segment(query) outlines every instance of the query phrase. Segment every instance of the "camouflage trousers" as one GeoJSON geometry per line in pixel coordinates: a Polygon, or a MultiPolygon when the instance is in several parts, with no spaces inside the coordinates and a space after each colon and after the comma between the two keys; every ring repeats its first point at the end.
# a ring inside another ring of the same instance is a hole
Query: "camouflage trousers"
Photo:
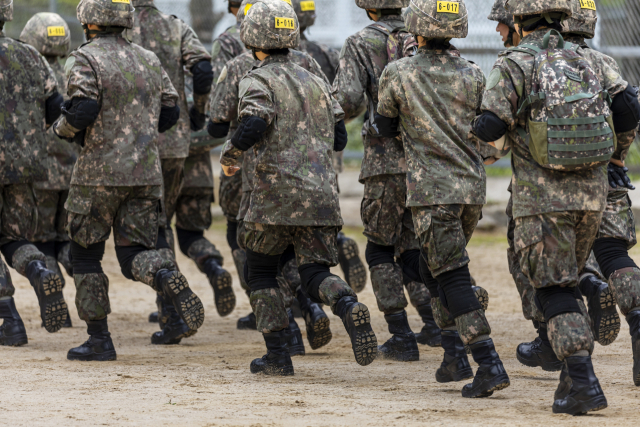
{"type": "MultiPolygon", "coordinates": [[[[584,269],[599,227],[602,216],[602,212],[582,211],[571,211],[567,212],[554,212],[515,219],[514,244],[519,260],[521,271],[535,289],[554,286],[574,287],[578,284],[580,272],[584,269]]],[[[593,352],[594,342],[588,319],[581,313],[564,313],[546,320],[550,342],[555,353],[561,360],[581,350],[593,352]]]]}
{"type": "Polygon", "coordinates": [[[184,168],[185,158],[169,158],[165,159],[161,159],[161,164],[163,179],[162,215],[160,217],[160,227],[167,228],[170,224],[176,209],[177,204],[184,181],[184,168]]]}
{"type": "Polygon", "coordinates": [[[66,212],[64,208],[69,192],[68,190],[44,190],[34,189],[38,212],[36,223],[36,230],[33,239],[34,242],[49,242],[56,241],[61,242],[68,241],[69,239],[65,229],[66,223],[66,212]]]}
{"type": "MultiPolygon", "coordinates": [[[[274,256],[282,254],[289,245],[293,243],[296,254],[296,262],[298,266],[314,263],[330,266],[338,265],[337,234],[341,227],[334,226],[303,227],[260,224],[251,222],[245,222],[245,245],[248,250],[262,254],[274,256]]],[[[280,330],[288,326],[288,318],[283,297],[279,289],[272,288],[252,291],[250,299],[257,323],[259,331],[266,333],[280,330]]],[[[344,296],[356,296],[355,292],[340,278],[336,276],[329,276],[323,280],[318,289],[318,297],[324,304],[328,305],[335,315],[337,302],[344,296]]],[[[306,287],[306,283],[301,284],[306,287]]]]}
{"type": "Polygon", "coordinates": [[[602,214],[602,218],[596,239],[605,238],[614,238],[626,241],[630,250],[637,242],[635,228],[635,221],[631,206],[631,201],[628,195],[628,190],[609,190],[607,197],[607,204],[602,214]]]}
{"type": "Polygon", "coordinates": [[[227,176],[221,172],[220,177],[219,200],[220,206],[226,218],[235,222],[239,212],[242,195],[242,173],[237,173],[232,176],[227,176]]]}
{"type": "Polygon", "coordinates": [[[295,259],[290,259],[283,267],[280,273],[277,277],[279,287],[283,300],[286,309],[291,308],[293,301],[296,297],[297,291],[301,286],[301,279],[297,263],[295,259]]]}

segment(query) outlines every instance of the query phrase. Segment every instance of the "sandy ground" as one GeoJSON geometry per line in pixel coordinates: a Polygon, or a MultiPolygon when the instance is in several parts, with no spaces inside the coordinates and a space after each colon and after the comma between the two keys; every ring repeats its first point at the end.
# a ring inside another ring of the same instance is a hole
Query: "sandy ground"
{"type": "MultiPolygon", "coordinates": [[[[49,335],[40,326],[35,295],[26,280],[13,271],[17,305],[27,325],[29,344],[21,348],[0,348],[0,425],[146,425],[153,426],[176,425],[212,426],[219,425],[311,425],[536,425],[558,423],[565,425],[629,425],[637,423],[640,390],[632,385],[630,339],[625,321],[618,341],[605,348],[598,346],[595,355],[596,370],[609,401],[609,408],[590,416],[575,418],[551,413],[552,398],[559,375],[521,366],[514,357],[517,343],[534,338],[534,329],[521,315],[518,296],[507,269],[506,244],[501,234],[475,236],[470,245],[471,270],[478,282],[490,292],[489,319],[494,330],[493,337],[511,378],[512,386],[487,399],[470,400],[460,397],[461,383],[438,384],[433,377],[442,357],[442,350],[421,346],[421,358],[419,362],[403,363],[378,360],[366,368],[355,364],[346,332],[339,319],[330,314],[334,336],[331,343],[319,351],[306,350],[308,355],[294,358],[296,376],[282,379],[249,374],[249,361],[265,353],[262,338],[256,331],[237,331],[235,327],[237,318],[248,313],[250,307],[233,271],[238,302],[236,310],[225,319],[217,315],[208,283],[192,262],[179,254],[179,263],[194,289],[204,300],[207,318],[199,333],[178,346],[159,347],[150,344],[150,336],[157,327],[147,322],[147,315],[154,309],[154,293],[144,285],[125,280],[121,274],[110,242],[104,264],[111,281],[111,304],[110,326],[118,354],[118,360],[113,362],[71,362],[66,360],[66,351],[86,340],[85,326],[78,318],[74,303],[75,291],[70,278],[64,292],[70,306],[74,327],[49,335]]],[[[379,343],[389,338],[383,316],[378,312],[370,283],[359,297],[370,307],[379,343]]],[[[231,257],[224,239],[223,224],[219,220],[207,234],[219,246],[230,264],[231,257]]],[[[421,323],[415,309],[409,308],[409,319],[414,330],[419,330],[421,323]]],[[[356,228],[347,232],[357,238],[363,253],[364,241],[356,228]]],[[[640,251],[635,251],[635,259],[640,262],[640,251]]]]}

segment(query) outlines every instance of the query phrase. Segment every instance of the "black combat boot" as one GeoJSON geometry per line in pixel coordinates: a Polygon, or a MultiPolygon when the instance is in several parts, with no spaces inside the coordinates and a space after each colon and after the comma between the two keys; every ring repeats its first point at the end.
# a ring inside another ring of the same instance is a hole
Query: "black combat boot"
{"type": "Polygon", "coordinates": [[[523,365],[531,367],[540,367],[545,371],[553,372],[554,371],[561,371],[563,364],[557,357],[548,339],[546,323],[540,322],[538,328],[538,336],[534,341],[522,343],[518,345],[516,353],[517,358],[523,365]]]}
{"type": "Polygon", "coordinates": [[[210,284],[213,289],[215,305],[219,315],[223,317],[228,315],[234,310],[236,303],[236,298],[232,286],[232,278],[229,272],[222,268],[219,264],[217,260],[213,258],[208,258],[203,265],[203,269],[209,280],[210,284]]]}
{"type": "Polygon", "coordinates": [[[355,358],[357,363],[364,366],[370,364],[375,360],[377,353],[377,339],[371,327],[369,310],[365,305],[357,301],[356,297],[347,296],[340,299],[336,306],[336,313],[342,320],[346,330],[349,334],[355,358]]]}
{"type": "Polygon", "coordinates": [[[289,320],[289,326],[288,328],[290,333],[287,339],[287,347],[291,356],[305,355],[305,348],[302,337],[300,329],[294,317],[292,310],[288,308],[287,312],[289,320]]]}
{"type": "Polygon", "coordinates": [[[282,376],[290,376],[294,375],[294,369],[289,352],[286,345],[287,335],[287,331],[283,330],[266,334],[263,334],[268,353],[261,358],[253,360],[250,365],[250,369],[251,373],[263,373],[267,375],[282,376]]]}
{"type": "Polygon", "coordinates": [[[428,347],[438,347],[442,345],[441,330],[436,323],[433,316],[432,306],[429,304],[424,304],[417,307],[417,311],[421,317],[424,324],[420,333],[416,334],[416,339],[417,343],[430,346],[428,347]]]}
{"type": "Polygon", "coordinates": [[[180,343],[182,338],[187,338],[197,333],[197,330],[190,330],[184,321],[180,317],[169,301],[161,301],[161,310],[163,314],[160,324],[162,330],[154,333],[151,337],[151,343],[158,345],[175,345],[180,343]]]}
{"type": "Polygon", "coordinates": [[[67,309],[67,315],[62,327],[65,328],[72,328],[72,321],[71,321],[69,312],[67,309]]]}
{"type": "Polygon", "coordinates": [[[489,295],[487,291],[483,288],[479,286],[473,285],[472,288],[476,296],[476,297],[481,305],[482,309],[486,312],[488,308],[489,302],[489,295]]]}
{"type": "Polygon", "coordinates": [[[572,381],[569,375],[566,363],[564,363],[560,374],[559,383],[557,388],[554,394],[554,401],[566,398],[569,394],[571,390],[572,385],[572,381]]]}
{"type": "Polygon", "coordinates": [[[156,311],[151,313],[150,313],[148,317],[148,322],[151,323],[158,323],[159,321],[159,315],[158,311],[156,311]]]}
{"type": "Polygon", "coordinates": [[[303,318],[303,315],[301,310],[299,300],[298,302],[297,298],[293,298],[291,302],[291,306],[290,308],[295,318],[303,318]]]}
{"type": "Polygon", "coordinates": [[[107,318],[87,322],[87,331],[90,336],[88,340],[80,346],[69,350],[67,356],[67,360],[90,361],[106,361],[117,360],[116,352],[108,329],[107,318]]]}
{"type": "Polygon", "coordinates": [[[317,349],[324,346],[330,342],[332,338],[332,333],[330,329],[330,320],[320,305],[311,301],[300,287],[296,293],[296,298],[299,303],[303,318],[305,322],[308,342],[313,350],[317,349]]]}
{"type": "Polygon", "coordinates": [[[246,316],[238,319],[237,324],[237,329],[242,330],[246,329],[249,330],[257,330],[257,325],[256,318],[255,314],[252,312],[246,316]]]}
{"type": "Polygon", "coordinates": [[[634,363],[633,366],[633,381],[636,386],[640,386],[640,310],[636,310],[629,313],[626,318],[627,322],[628,322],[631,336],[633,356],[634,363]]]}
{"type": "Polygon", "coordinates": [[[469,363],[464,344],[461,340],[457,331],[453,330],[441,330],[442,340],[442,345],[444,352],[444,357],[440,367],[436,372],[436,380],[441,383],[453,382],[461,381],[467,379],[473,378],[473,371],[469,363]]]}
{"type": "Polygon", "coordinates": [[[34,289],[36,293],[40,308],[40,312],[42,321],[46,330],[51,333],[56,332],[61,329],[67,317],[68,311],[62,292],[63,283],[58,274],[48,269],[43,261],[37,260],[33,260],[26,266],[26,276],[34,289]]]}
{"type": "Polygon", "coordinates": [[[468,345],[473,357],[479,367],[472,383],[464,386],[462,390],[462,396],[469,398],[479,398],[492,396],[493,392],[506,388],[510,385],[510,380],[496,351],[493,342],[491,338],[468,345]]]}
{"type": "Polygon", "coordinates": [[[592,411],[596,411],[604,409],[608,406],[606,398],[595,374],[590,356],[572,356],[566,358],[568,374],[572,382],[571,389],[567,396],[561,399],[555,401],[552,407],[553,413],[563,413],[573,415],[580,415],[592,411]]]}
{"type": "Polygon", "coordinates": [[[616,308],[617,304],[613,292],[607,283],[600,280],[595,275],[588,275],[580,281],[579,288],[582,294],[587,297],[588,312],[591,322],[594,337],[601,345],[605,346],[611,344],[618,336],[620,329],[620,318],[616,308]]]}
{"type": "Polygon", "coordinates": [[[405,362],[419,360],[419,352],[415,336],[411,330],[408,321],[406,311],[404,310],[398,313],[390,314],[384,316],[388,324],[389,332],[393,334],[391,338],[377,349],[378,353],[382,358],[405,362]]]}
{"type": "Polygon", "coordinates": [[[4,319],[3,323],[0,327],[0,345],[7,346],[21,346],[27,344],[28,342],[26,331],[22,320],[17,310],[13,297],[8,297],[0,300],[0,318],[4,319]]]}
{"type": "Polygon", "coordinates": [[[337,238],[339,263],[344,274],[347,284],[357,293],[361,292],[364,288],[366,284],[367,276],[366,269],[359,256],[359,251],[356,241],[347,237],[340,231],[337,238]]]}
{"type": "Polygon", "coordinates": [[[190,330],[196,330],[203,324],[204,318],[204,308],[202,302],[196,294],[191,290],[185,277],[178,271],[172,271],[165,269],[161,269],[156,272],[154,280],[155,289],[163,293],[164,297],[171,301],[171,305],[175,308],[179,316],[186,324],[190,330]]]}

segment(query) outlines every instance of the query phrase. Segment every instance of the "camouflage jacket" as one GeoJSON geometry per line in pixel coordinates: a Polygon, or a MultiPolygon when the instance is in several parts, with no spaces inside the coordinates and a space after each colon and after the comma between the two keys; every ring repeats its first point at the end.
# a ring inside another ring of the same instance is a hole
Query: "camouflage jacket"
{"type": "MultiPolygon", "coordinates": [[[[58,138],[53,132],[53,128],[47,129],[47,171],[48,177],[46,181],[36,182],[35,188],[46,190],[64,190],[69,189],[72,172],[80,151],[80,147],[76,144],[70,143],[58,138]]],[[[54,72],[60,93],[66,98],[66,91],[67,83],[65,79],[64,68],[60,62],[58,57],[45,57],[54,72]]]]}
{"type": "Polygon", "coordinates": [[[128,31],[133,42],[155,53],[169,77],[179,96],[180,118],[177,124],[169,130],[158,136],[158,145],[161,158],[176,158],[187,157],[189,151],[190,133],[190,122],[184,85],[185,75],[185,69],[190,70],[192,66],[203,60],[211,61],[211,57],[204,47],[191,27],[176,17],[163,14],[155,6],[153,0],[136,0],[135,5],[135,15],[134,28],[128,31]]]}
{"type": "MultiPolygon", "coordinates": [[[[134,186],[163,184],[157,145],[159,119],[161,106],[175,106],[179,97],[158,58],[154,53],[128,41],[120,35],[114,34],[97,35],[71,54],[65,66],[69,98],[82,97],[96,100],[101,108],[97,120],[87,128],[83,147],[72,176],[72,184],[95,186],[134,186]]],[[[64,114],[59,120],[66,121],[64,114]]]]}
{"type": "Polygon", "coordinates": [[[300,42],[297,50],[299,50],[307,53],[313,57],[320,66],[324,74],[327,78],[331,85],[335,79],[337,71],[339,67],[339,59],[340,53],[335,49],[307,40],[303,32],[300,35],[300,42]]]}
{"type": "MultiPolygon", "coordinates": [[[[238,125],[237,120],[239,97],[239,86],[242,79],[252,68],[256,63],[251,52],[247,52],[229,61],[223,70],[211,98],[210,115],[211,120],[215,122],[231,122],[229,137],[233,135],[238,125]]],[[[291,61],[321,78],[328,84],[327,79],[320,66],[309,54],[291,49],[288,56],[291,61]]],[[[248,150],[243,156],[241,169],[243,181],[242,188],[243,192],[252,191],[255,171],[255,157],[252,150],[248,150]]]]}
{"type": "Polygon", "coordinates": [[[46,128],[45,115],[45,101],[58,90],[55,75],[45,58],[38,53],[36,49],[26,44],[7,37],[0,30],[0,136],[0,184],[4,185],[11,184],[30,183],[47,179],[46,158],[47,143],[45,133],[46,128]]]}
{"type": "Polygon", "coordinates": [[[485,83],[484,75],[478,66],[462,58],[457,50],[452,46],[449,50],[429,50],[425,47],[420,48],[416,56],[402,59],[389,64],[380,77],[378,113],[391,118],[399,116],[403,142],[407,160],[407,206],[419,206],[450,204],[485,204],[486,178],[483,162],[476,149],[474,141],[469,140],[470,124],[480,109],[485,83]]]}
{"type": "MultiPolygon", "coordinates": [[[[528,111],[516,115],[523,96],[531,91],[534,57],[526,53],[504,51],[495,64],[487,82],[487,88],[483,97],[482,110],[493,112],[508,125],[508,139],[512,145],[512,176],[513,214],[515,218],[552,212],[571,211],[602,211],[605,207],[608,184],[605,166],[598,168],[570,173],[543,168],[533,159],[525,142],[517,133],[516,126],[525,127],[528,111]]],[[[620,75],[602,60],[595,57],[589,62],[600,78],[602,86],[613,96],[625,89],[627,85],[620,75]]],[[[521,44],[534,44],[542,48],[542,41],[547,29],[540,29],[523,38],[521,44]]],[[[624,143],[618,143],[618,152],[624,149],[624,143]]],[[[584,55],[588,49],[578,49],[579,54],[584,55]]],[[[551,46],[555,45],[552,39],[551,46]]]]}
{"type": "MultiPolygon", "coordinates": [[[[301,226],[343,225],[338,200],[336,175],[332,166],[335,123],[343,119],[344,114],[338,103],[331,95],[331,88],[326,82],[295,64],[286,55],[272,55],[253,67],[252,71],[241,80],[239,90],[239,118],[257,116],[266,121],[268,126],[262,138],[253,148],[256,159],[254,186],[248,211],[245,220],[258,223],[301,226]]],[[[223,165],[234,165],[242,152],[227,141],[223,147],[221,161],[223,165]]]]}
{"type": "Polygon", "coordinates": [[[213,42],[211,55],[214,75],[214,83],[218,79],[224,67],[228,61],[246,51],[246,49],[240,38],[240,24],[236,23],[235,25],[228,28],[213,42]]]}
{"type": "MultiPolygon", "coordinates": [[[[373,28],[374,23],[355,34],[347,38],[341,52],[339,62],[340,66],[333,84],[333,96],[337,99],[344,111],[347,120],[357,117],[371,101],[376,105],[378,101],[378,84],[379,78],[388,62],[387,43],[388,38],[384,33],[373,28]]],[[[406,173],[406,163],[401,138],[376,138],[366,133],[367,129],[364,129],[364,156],[361,168],[360,179],[385,174],[395,174],[406,173]]],[[[383,16],[380,20],[395,27],[405,27],[401,16],[383,16]]],[[[368,111],[370,115],[375,112],[368,111]]]]}

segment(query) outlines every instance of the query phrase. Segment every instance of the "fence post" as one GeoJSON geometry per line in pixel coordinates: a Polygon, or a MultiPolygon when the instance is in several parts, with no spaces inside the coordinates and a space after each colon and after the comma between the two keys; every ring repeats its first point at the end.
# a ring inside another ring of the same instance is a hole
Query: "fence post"
{"type": "Polygon", "coordinates": [[[54,13],[58,12],[57,11],[57,0],[49,0],[49,12],[54,13]]]}

